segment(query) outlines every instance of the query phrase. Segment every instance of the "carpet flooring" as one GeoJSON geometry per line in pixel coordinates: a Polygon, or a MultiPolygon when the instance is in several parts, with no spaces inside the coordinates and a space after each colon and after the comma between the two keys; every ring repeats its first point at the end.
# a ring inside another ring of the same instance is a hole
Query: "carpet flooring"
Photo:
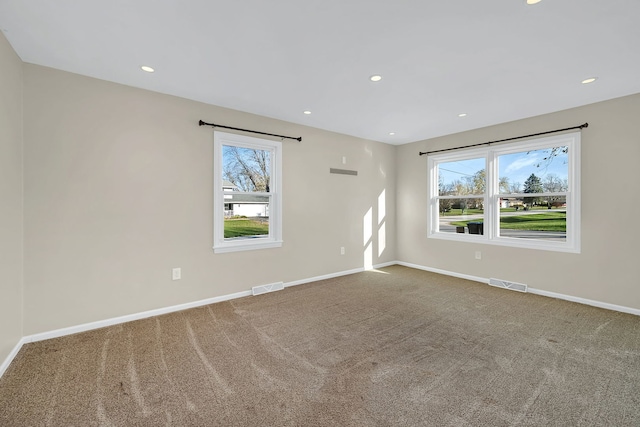
{"type": "Polygon", "coordinates": [[[25,344],[0,381],[0,426],[521,426],[640,426],[640,317],[534,295],[493,288],[486,285],[399,266],[375,270],[294,287],[256,297],[248,297],[31,344],[25,344]]]}

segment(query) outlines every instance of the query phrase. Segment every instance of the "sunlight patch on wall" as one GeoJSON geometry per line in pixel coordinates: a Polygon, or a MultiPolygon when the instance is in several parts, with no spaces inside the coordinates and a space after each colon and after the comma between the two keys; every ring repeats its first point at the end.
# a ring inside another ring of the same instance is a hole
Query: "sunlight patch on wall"
{"type": "Polygon", "coordinates": [[[378,199],[378,224],[382,224],[385,219],[386,213],[386,190],[383,190],[379,196],[378,199]]]}
{"type": "Polygon", "coordinates": [[[373,257],[374,249],[374,240],[377,241],[377,256],[380,257],[384,252],[386,248],[386,188],[378,195],[377,203],[376,218],[374,223],[374,215],[373,206],[369,208],[363,218],[363,235],[364,257],[364,269],[368,270],[373,268],[374,261],[373,257]],[[377,229],[373,229],[377,224],[377,229]]]}
{"type": "Polygon", "coordinates": [[[365,249],[364,250],[364,261],[363,266],[365,270],[373,269],[373,247],[372,249],[373,241],[373,209],[371,206],[363,218],[363,232],[364,240],[363,244],[365,249]]]}
{"type": "Polygon", "coordinates": [[[386,229],[384,221],[380,226],[378,232],[378,256],[380,257],[384,251],[386,247],[386,229]]]}
{"type": "Polygon", "coordinates": [[[378,257],[380,257],[386,248],[386,224],[385,220],[386,216],[386,189],[383,189],[378,198],[378,208],[377,212],[378,218],[378,257]]]}
{"type": "Polygon", "coordinates": [[[368,242],[370,243],[365,247],[364,254],[364,268],[365,270],[369,270],[373,269],[373,253],[372,242],[368,242]]]}
{"type": "Polygon", "coordinates": [[[373,235],[373,212],[371,207],[363,217],[363,244],[366,246],[371,239],[373,235]]]}

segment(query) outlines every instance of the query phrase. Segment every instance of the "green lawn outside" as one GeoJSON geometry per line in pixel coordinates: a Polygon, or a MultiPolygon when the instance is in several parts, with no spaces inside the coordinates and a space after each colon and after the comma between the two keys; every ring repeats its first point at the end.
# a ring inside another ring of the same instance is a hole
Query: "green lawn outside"
{"type": "Polygon", "coordinates": [[[268,222],[262,222],[244,218],[242,219],[224,219],[224,237],[229,238],[249,236],[269,235],[269,227],[268,222]]]}
{"type": "Polygon", "coordinates": [[[513,216],[501,218],[500,225],[502,229],[512,229],[538,231],[562,232],[566,232],[566,212],[550,212],[546,213],[534,214],[519,216],[513,216]]]}
{"type": "MultiPolygon", "coordinates": [[[[546,211],[548,212],[517,216],[512,216],[501,218],[500,225],[501,229],[511,229],[535,231],[562,232],[566,232],[566,212],[562,212],[546,211]]],[[[461,221],[452,222],[451,225],[456,226],[466,226],[468,222],[482,222],[482,219],[475,219],[477,220],[461,221]]]]}

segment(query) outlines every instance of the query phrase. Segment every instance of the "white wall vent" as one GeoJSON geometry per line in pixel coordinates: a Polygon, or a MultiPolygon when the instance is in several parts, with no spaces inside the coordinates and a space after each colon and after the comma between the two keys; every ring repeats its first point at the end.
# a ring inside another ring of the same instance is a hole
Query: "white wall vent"
{"type": "Polygon", "coordinates": [[[489,285],[497,287],[502,288],[513,290],[521,292],[527,292],[527,285],[508,281],[500,279],[490,278],[489,285]]]}
{"type": "Polygon", "coordinates": [[[252,293],[254,296],[270,292],[277,291],[284,289],[284,285],[283,282],[279,282],[275,283],[257,286],[252,287],[252,293]]]}

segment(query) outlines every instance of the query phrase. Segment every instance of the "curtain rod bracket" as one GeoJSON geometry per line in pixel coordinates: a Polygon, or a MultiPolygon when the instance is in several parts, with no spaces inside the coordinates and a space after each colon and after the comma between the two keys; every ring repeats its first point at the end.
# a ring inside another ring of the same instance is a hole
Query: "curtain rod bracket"
{"type": "Polygon", "coordinates": [[[277,137],[285,139],[292,139],[301,142],[303,137],[293,137],[275,134],[268,133],[239,128],[233,127],[204,122],[203,120],[199,120],[199,126],[205,126],[203,125],[210,126],[216,128],[216,127],[246,132],[264,135],[277,137]]]}
{"type": "Polygon", "coordinates": [[[589,125],[586,121],[584,124],[576,126],[560,129],[543,132],[521,136],[508,138],[500,140],[492,141],[464,146],[439,150],[419,152],[420,157],[428,154],[455,150],[474,147],[486,145],[520,139],[537,136],[554,133],[577,129],[587,128],[589,125]]]}

